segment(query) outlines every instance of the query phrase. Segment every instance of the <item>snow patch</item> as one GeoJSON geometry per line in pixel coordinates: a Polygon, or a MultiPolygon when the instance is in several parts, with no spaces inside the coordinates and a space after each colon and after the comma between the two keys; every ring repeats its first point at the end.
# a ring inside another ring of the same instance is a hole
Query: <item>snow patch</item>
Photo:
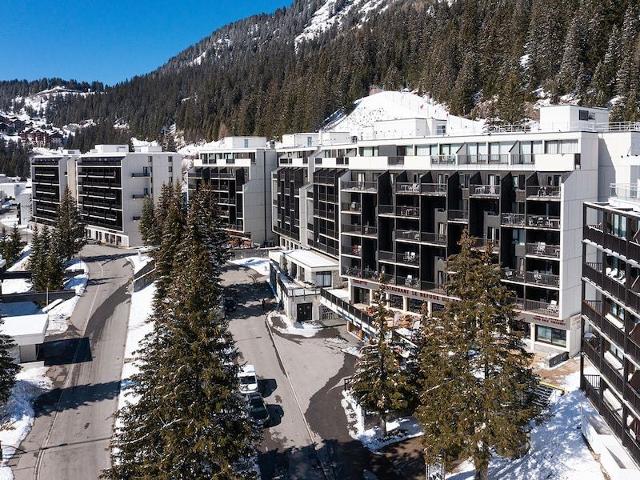
{"type": "Polygon", "coordinates": [[[321,325],[315,322],[306,322],[302,323],[293,321],[285,315],[281,315],[275,312],[272,312],[268,315],[267,320],[272,329],[284,334],[299,336],[307,338],[310,338],[314,336],[322,329],[321,325]]]}
{"type": "Polygon", "coordinates": [[[269,275],[270,269],[270,262],[268,259],[255,257],[245,258],[232,260],[228,263],[244,267],[249,268],[264,276],[269,275]]]}
{"type": "Polygon", "coordinates": [[[381,429],[378,425],[367,429],[365,426],[365,418],[361,407],[353,397],[349,391],[342,391],[343,398],[340,403],[346,414],[349,426],[349,433],[352,438],[359,441],[368,449],[375,452],[386,446],[405,440],[423,435],[423,432],[415,418],[411,417],[402,417],[392,421],[387,421],[387,434],[383,439],[381,429]]]}
{"type": "Polygon", "coordinates": [[[153,260],[151,257],[140,252],[138,252],[138,255],[132,256],[127,257],[127,260],[132,264],[134,275],[144,268],[145,266],[153,260]]]}
{"type": "Polygon", "coordinates": [[[0,441],[2,445],[2,461],[0,465],[0,479],[7,480],[14,478],[11,469],[7,464],[22,441],[31,430],[35,415],[33,403],[36,398],[53,387],[52,380],[46,376],[47,367],[24,367],[17,375],[16,382],[7,404],[3,406],[0,433],[0,441]]]}
{"type": "Polygon", "coordinates": [[[72,314],[79,300],[79,298],[85,291],[88,280],[88,268],[85,262],[75,258],[65,270],[80,270],[84,273],[79,273],[65,282],[64,289],[75,289],[76,295],[70,299],[60,302],[54,302],[48,306],[49,321],[47,329],[47,335],[58,334],[66,332],[69,326],[69,322],[72,314]]]}

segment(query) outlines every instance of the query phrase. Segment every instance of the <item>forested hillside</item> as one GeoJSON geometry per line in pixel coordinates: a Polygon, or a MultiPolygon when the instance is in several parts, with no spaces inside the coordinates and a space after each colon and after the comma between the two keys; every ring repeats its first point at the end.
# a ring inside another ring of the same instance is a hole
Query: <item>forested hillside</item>
{"type": "MultiPolygon", "coordinates": [[[[515,123],[530,115],[535,101],[573,101],[588,105],[613,105],[615,120],[640,120],[640,0],[313,0],[296,0],[290,8],[237,22],[222,29],[172,59],[157,71],[106,89],[105,94],[60,98],[50,102],[46,118],[59,125],[91,118],[101,124],[128,124],[131,134],[141,138],[154,138],[173,123],[186,140],[213,139],[228,133],[274,135],[289,131],[317,129],[331,113],[365,95],[373,83],[389,89],[407,88],[430,94],[437,100],[448,104],[453,113],[515,123]]],[[[7,96],[0,84],[0,100],[7,96]]]]}

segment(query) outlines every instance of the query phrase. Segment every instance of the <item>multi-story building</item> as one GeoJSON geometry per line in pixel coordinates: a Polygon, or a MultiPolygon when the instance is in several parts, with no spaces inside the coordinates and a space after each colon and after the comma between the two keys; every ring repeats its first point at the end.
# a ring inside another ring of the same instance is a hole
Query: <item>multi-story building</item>
{"type": "Polygon", "coordinates": [[[35,155],[31,161],[32,197],[32,219],[35,223],[45,225],[54,225],[57,219],[57,210],[65,189],[69,188],[75,197],[75,173],[76,161],[80,154],[78,150],[60,150],[54,153],[45,155],[35,155]]]}
{"type": "MultiPolygon", "coordinates": [[[[616,460],[607,462],[612,478],[640,478],[638,471],[632,476],[629,469],[624,476],[617,476],[632,464],[629,455],[640,465],[640,197],[637,182],[632,185],[612,185],[612,196],[608,202],[585,204],[584,209],[582,332],[581,387],[607,423],[608,428],[602,426],[591,416],[584,416],[582,430],[595,452],[608,459],[613,456],[616,460]],[[610,440],[613,434],[626,450],[610,440]]],[[[637,158],[640,153],[640,141],[630,153],[637,158]]]]}
{"type": "Polygon", "coordinates": [[[192,195],[203,182],[209,184],[216,193],[220,216],[224,219],[229,234],[236,246],[266,245],[274,239],[271,224],[271,172],[277,167],[276,151],[264,137],[227,137],[216,143],[215,146],[202,148],[193,168],[188,172],[188,195],[192,195]]]}
{"type": "MultiPolygon", "coordinates": [[[[442,308],[449,297],[445,289],[447,257],[459,251],[458,240],[466,228],[479,249],[491,243],[495,260],[502,267],[504,284],[511,289],[520,315],[519,328],[525,331],[531,348],[553,356],[564,353],[576,354],[580,348],[582,202],[599,200],[599,184],[616,175],[602,159],[619,154],[604,140],[601,124],[608,124],[608,111],[570,106],[542,108],[539,126],[531,129],[490,129],[455,117],[382,119],[357,133],[338,123],[334,130],[345,129],[342,142],[323,143],[321,135],[318,148],[306,161],[282,160],[274,177],[274,230],[278,235],[278,244],[287,248],[308,248],[332,258],[339,266],[346,293],[333,291],[350,306],[366,311],[381,274],[385,275],[389,304],[403,319],[419,314],[425,302],[429,312],[442,308]],[[287,207],[287,186],[292,189],[301,184],[298,204],[287,207]],[[307,173],[298,179],[285,180],[298,167],[307,173]]],[[[354,333],[362,335],[363,325],[352,316],[354,333]]]]}
{"type": "Polygon", "coordinates": [[[33,197],[32,218],[35,223],[50,225],[55,225],[57,218],[57,209],[66,187],[77,201],[80,214],[86,225],[87,237],[101,242],[123,247],[138,246],[142,244],[139,228],[139,222],[145,197],[151,196],[157,202],[163,184],[174,183],[181,181],[181,166],[182,156],[173,152],[162,152],[161,146],[138,146],[132,153],[127,145],[98,145],[85,155],[77,151],[61,150],[53,154],[33,156],[31,163],[32,193],[33,197]]]}
{"type": "Polygon", "coordinates": [[[139,222],[145,197],[151,197],[157,202],[163,184],[175,183],[181,181],[181,155],[173,152],[163,152],[160,146],[148,146],[136,147],[134,152],[129,152],[128,145],[97,145],[94,149],[77,159],[76,180],[79,211],[86,226],[88,238],[109,244],[126,247],[142,245],[142,241],[139,230],[139,222]]]}

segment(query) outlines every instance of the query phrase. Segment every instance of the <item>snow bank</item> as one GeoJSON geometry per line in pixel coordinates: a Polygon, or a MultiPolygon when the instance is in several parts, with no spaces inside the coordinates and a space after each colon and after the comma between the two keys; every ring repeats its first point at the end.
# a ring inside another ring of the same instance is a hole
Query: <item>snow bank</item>
{"type": "Polygon", "coordinates": [[[265,258],[252,257],[250,258],[245,258],[232,260],[231,259],[229,263],[244,267],[249,268],[264,276],[269,275],[270,267],[269,268],[270,263],[269,259],[265,258]]]}
{"type": "Polygon", "coordinates": [[[31,281],[28,279],[22,279],[19,278],[15,279],[6,279],[2,281],[2,294],[23,293],[28,292],[31,288],[31,281]]]}
{"type": "Polygon", "coordinates": [[[49,316],[49,322],[47,330],[47,335],[65,333],[69,326],[69,321],[78,301],[80,296],[84,293],[88,279],[88,268],[85,262],[76,259],[65,269],[70,270],[81,270],[84,272],[76,275],[65,282],[65,289],[75,289],[77,295],[65,301],[50,305],[49,316]]]}
{"type": "Polygon", "coordinates": [[[0,465],[0,480],[6,480],[13,479],[12,471],[7,464],[22,441],[31,430],[35,415],[33,407],[34,400],[43,393],[52,388],[52,381],[46,375],[47,367],[23,368],[18,374],[16,384],[13,389],[9,400],[2,410],[2,422],[3,427],[0,431],[0,441],[2,445],[2,461],[0,465]]]}
{"type": "Polygon", "coordinates": [[[30,245],[26,245],[22,250],[18,261],[13,265],[6,270],[9,271],[23,271],[27,270],[30,252],[32,251],[30,245]]]}
{"type": "Polygon", "coordinates": [[[321,325],[315,322],[306,322],[302,323],[298,322],[294,322],[285,315],[281,315],[275,312],[271,312],[267,318],[270,326],[275,330],[283,334],[299,336],[309,338],[314,336],[322,329],[321,325]]]}
{"type": "Polygon", "coordinates": [[[144,268],[146,265],[152,261],[152,258],[145,254],[139,252],[138,255],[132,256],[127,257],[127,260],[132,264],[134,275],[144,268]]]}
{"type": "Polygon", "coordinates": [[[152,311],[152,305],[155,292],[155,282],[148,286],[136,292],[133,292],[131,296],[131,303],[125,349],[124,359],[121,377],[122,381],[122,386],[119,397],[118,408],[121,409],[127,404],[136,402],[137,400],[130,392],[130,377],[140,370],[136,364],[134,352],[137,351],[143,338],[153,330],[153,324],[147,321],[152,311]]]}
{"type": "Polygon", "coordinates": [[[387,422],[387,436],[383,438],[381,436],[382,432],[379,426],[367,429],[365,425],[364,415],[360,406],[347,390],[342,392],[343,397],[341,404],[346,414],[349,426],[349,433],[352,438],[361,442],[365,447],[374,452],[386,446],[405,440],[423,435],[423,433],[417,421],[412,417],[404,417],[391,421],[387,422]]]}

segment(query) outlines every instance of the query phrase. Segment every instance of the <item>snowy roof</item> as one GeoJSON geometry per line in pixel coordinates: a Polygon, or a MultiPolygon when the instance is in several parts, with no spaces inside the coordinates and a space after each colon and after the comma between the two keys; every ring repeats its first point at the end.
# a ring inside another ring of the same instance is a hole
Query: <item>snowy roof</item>
{"type": "Polygon", "coordinates": [[[4,317],[4,323],[0,328],[0,332],[13,338],[14,342],[19,346],[40,344],[44,342],[45,333],[48,325],[48,314],[35,314],[31,315],[27,315],[4,317]]]}
{"type": "Polygon", "coordinates": [[[322,268],[337,269],[339,265],[337,261],[329,257],[311,250],[296,249],[289,252],[285,252],[286,257],[298,264],[311,269],[322,268]]]}

